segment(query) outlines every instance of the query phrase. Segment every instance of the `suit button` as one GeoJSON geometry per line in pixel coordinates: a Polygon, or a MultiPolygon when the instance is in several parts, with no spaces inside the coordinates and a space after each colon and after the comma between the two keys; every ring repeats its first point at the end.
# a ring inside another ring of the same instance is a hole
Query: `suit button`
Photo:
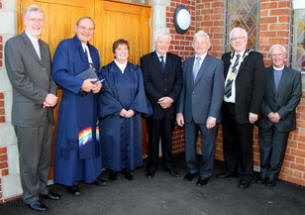
{"type": "Polygon", "coordinates": [[[164,91],[167,92],[167,88],[165,88],[164,91]]]}

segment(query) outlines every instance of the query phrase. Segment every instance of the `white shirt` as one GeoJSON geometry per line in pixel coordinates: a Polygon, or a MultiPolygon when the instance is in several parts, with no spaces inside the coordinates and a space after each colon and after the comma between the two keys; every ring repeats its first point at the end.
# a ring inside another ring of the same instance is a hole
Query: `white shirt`
{"type": "Polygon", "coordinates": [[[200,57],[200,61],[199,68],[201,68],[201,66],[207,54],[206,52],[204,55],[198,56],[200,55],[195,55],[195,61],[194,59],[193,69],[194,69],[196,61],[196,58],[199,57],[200,57]]]}
{"type": "Polygon", "coordinates": [[[123,64],[118,62],[119,61],[115,60],[114,61],[121,71],[123,75],[124,73],[124,71],[127,65],[127,61],[124,63],[123,64]]]}
{"type": "Polygon", "coordinates": [[[35,51],[41,61],[41,56],[39,44],[39,39],[33,36],[29,33],[26,31],[25,32],[26,34],[29,38],[33,46],[35,51]]]}
{"type": "Polygon", "coordinates": [[[156,53],[160,62],[161,62],[161,58],[159,57],[163,56],[164,58],[163,57],[164,61],[164,64],[166,64],[166,55],[168,54],[162,55],[160,55],[156,50],[156,53]]]}
{"type": "Polygon", "coordinates": [[[232,68],[236,60],[236,55],[238,54],[240,55],[239,62],[239,63],[236,68],[236,76],[232,83],[231,94],[232,95],[228,98],[224,96],[224,101],[226,102],[235,103],[236,97],[236,89],[235,82],[238,72],[240,66],[243,60],[245,49],[244,51],[237,53],[236,51],[235,53],[230,66],[225,82],[225,86],[226,85],[228,78],[232,72],[232,68]]]}
{"type": "Polygon", "coordinates": [[[88,44],[82,43],[83,51],[86,52],[87,50],[88,57],[88,61],[89,63],[93,63],[90,53],[89,49],[87,45],[88,44]]]}

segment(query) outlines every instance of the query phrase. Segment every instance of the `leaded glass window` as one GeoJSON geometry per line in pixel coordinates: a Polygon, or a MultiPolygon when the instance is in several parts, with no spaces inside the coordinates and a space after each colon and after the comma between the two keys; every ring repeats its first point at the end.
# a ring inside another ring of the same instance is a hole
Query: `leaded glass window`
{"type": "Polygon", "coordinates": [[[296,69],[297,70],[302,72],[302,85],[304,90],[305,86],[305,37],[305,9],[295,9],[294,12],[293,36],[292,57],[292,67],[296,69]]]}
{"type": "Polygon", "coordinates": [[[248,47],[250,48],[254,48],[254,49],[258,48],[258,44],[259,22],[259,7],[260,1],[258,0],[230,0],[232,1],[227,1],[227,10],[226,37],[226,51],[230,50],[229,38],[229,34],[231,30],[232,29],[239,26],[245,29],[248,33],[248,47]]]}

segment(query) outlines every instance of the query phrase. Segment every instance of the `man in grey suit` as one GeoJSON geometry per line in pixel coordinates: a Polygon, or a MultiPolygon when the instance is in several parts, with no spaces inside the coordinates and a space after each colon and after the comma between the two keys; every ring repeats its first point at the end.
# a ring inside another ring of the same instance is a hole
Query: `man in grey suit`
{"type": "Polygon", "coordinates": [[[8,40],[5,46],[5,63],[8,75],[13,88],[12,124],[13,124],[17,138],[19,152],[20,170],[21,180],[23,191],[23,201],[32,209],[38,211],[44,211],[48,209],[43,203],[39,201],[39,197],[56,200],[61,197],[57,194],[49,191],[47,186],[51,156],[52,133],[53,113],[52,107],[56,105],[57,101],[56,90],[56,84],[52,81],[50,73],[51,69],[51,59],[48,45],[39,38],[43,26],[44,16],[42,9],[35,5],[31,5],[25,12],[24,18],[25,32],[8,40]]]}
{"type": "Polygon", "coordinates": [[[203,31],[199,31],[194,35],[193,46],[195,52],[195,56],[186,60],[183,64],[183,86],[178,104],[177,111],[176,121],[179,126],[185,126],[185,156],[186,164],[188,171],[183,180],[192,181],[196,176],[200,176],[196,184],[199,186],[207,185],[209,179],[212,175],[214,160],[215,143],[217,134],[218,127],[220,120],[220,110],[224,94],[224,86],[223,65],[222,61],[208,55],[207,52],[211,46],[209,36],[203,31]],[[198,130],[200,130],[202,137],[202,161],[200,167],[197,161],[196,154],[196,142],[198,130]]]}
{"type": "Polygon", "coordinates": [[[275,43],[270,49],[270,53],[273,65],[266,69],[266,80],[265,91],[261,111],[261,117],[258,123],[259,129],[259,134],[261,162],[261,173],[260,177],[261,183],[271,186],[275,186],[277,177],[280,171],[282,163],[284,158],[289,132],[296,128],[296,114],[295,110],[300,100],[302,92],[301,81],[301,72],[289,68],[284,65],[287,58],[287,52],[284,46],[275,43]]]}

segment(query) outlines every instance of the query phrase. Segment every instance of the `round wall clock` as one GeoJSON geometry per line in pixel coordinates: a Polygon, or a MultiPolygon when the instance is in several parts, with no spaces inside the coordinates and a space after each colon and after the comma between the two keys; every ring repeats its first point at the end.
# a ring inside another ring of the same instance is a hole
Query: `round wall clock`
{"type": "Polygon", "coordinates": [[[181,5],[176,8],[174,18],[174,24],[177,32],[181,34],[182,34],[186,33],[190,26],[191,22],[191,16],[188,10],[185,6],[181,5]]]}

